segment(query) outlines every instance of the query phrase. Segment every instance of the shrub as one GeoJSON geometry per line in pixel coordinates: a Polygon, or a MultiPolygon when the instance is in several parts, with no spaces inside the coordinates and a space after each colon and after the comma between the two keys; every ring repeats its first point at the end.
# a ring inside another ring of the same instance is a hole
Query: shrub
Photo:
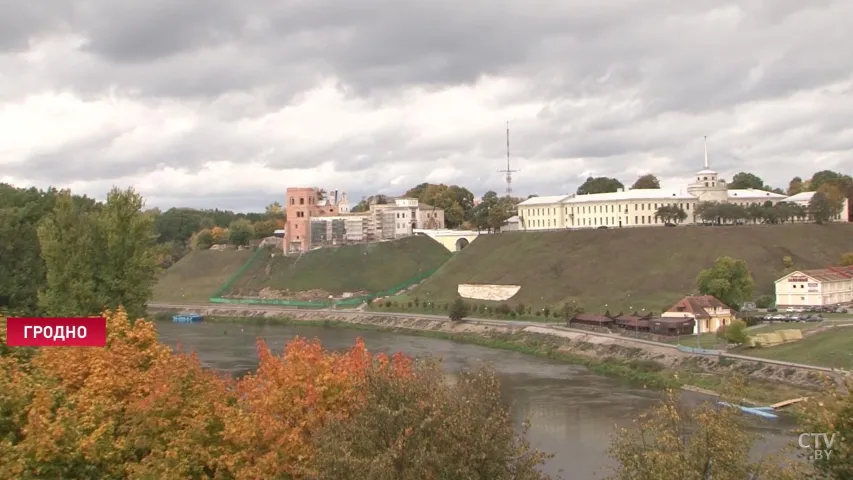
{"type": "Polygon", "coordinates": [[[450,305],[448,317],[453,321],[459,321],[466,317],[469,312],[469,308],[467,304],[460,298],[458,298],[450,305]]]}
{"type": "Polygon", "coordinates": [[[407,305],[409,309],[413,308],[414,305],[413,302],[409,301],[407,304],[407,305]]]}
{"type": "Polygon", "coordinates": [[[757,308],[769,308],[773,306],[775,302],[774,296],[769,295],[762,295],[756,299],[755,304],[757,308]]]}
{"type": "Polygon", "coordinates": [[[535,312],[535,316],[539,317],[540,315],[541,317],[541,312],[540,310],[536,310],[535,312]]]}
{"type": "Polygon", "coordinates": [[[512,310],[510,306],[505,303],[503,303],[496,307],[495,312],[501,315],[509,315],[509,314],[512,310]]]}
{"type": "Polygon", "coordinates": [[[413,300],[413,302],[416,307],[420,306],[420,301],[419,297],[415,297],[413,300]]]}
{"type": "Polygon", "coordinates": [[[546,307],[542,309],[542,316],[547,317],[551,316],[550,315],[550,311],[549,307],[546,307]]]}
{"type": "Polygon", "coordinates": [[[526,306],[522,303],[518,303],[520,304],[516,305],[515,310],[518,315],[523,315],[526,311],[526,306]]]}

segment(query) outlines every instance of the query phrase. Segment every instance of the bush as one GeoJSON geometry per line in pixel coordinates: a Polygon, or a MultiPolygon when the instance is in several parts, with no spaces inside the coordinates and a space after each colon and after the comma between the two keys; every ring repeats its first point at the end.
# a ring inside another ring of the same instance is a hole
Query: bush
{"type": "Polygon", "coordinates": [[[536,310],[535,312],[535,316],[539,317],[540,315],[541,317],[541,312],[540,310],[536,310]]]}
{"type": "Polygon", "coordinates": [[[413,300],[413,302],[416,307],[420,306],[420,301],[419,297],[415,297],[413,300]]]}
{"type": "Polygon", "coordinates": [[[550,315],[550,311],[549,307],[546,307],[542,309],[542,316],[547,317],[551,316],[550,315]]]}
{"type": "Polygon", "coordinates": [[[460,298],[458,298],[450,305],[448,317],[453,321],[459,321],[466,317],[469,312],[469,308],[467,304],[460,298]]]}
{"type": "Polygon", "coordinates": [[[516,305],[515,310],[518,315],[524,315],[524,314],[526,311],[526,306],[522,303],[518,303],[520,304],[516,305]]]}
{"type": "Polygon", "coordinates": [[[757,308],[769,308],[774,305],[775,301],[774,297],[770,295],[762,295],[756,299],[755,304],[757,308]]]}
{"type": "Polygon", "coordinates": [[[748,342],[749,336],[746,330],[747,326],[745,322],[741,320],[734,320],[730,325],[724,326],[725,330],[724,334],[726,339],[730,342],[740,345],[748,342]]]}
{"type": "Polygon", "coordinates": [[[494,309],[496,313],[504,316],[509,315],[512,310],[510,306],[505,303],[503,303],[494,309]]]}
{"type": "Polygon", "coordinates": [[[409,309],[413,308],[414,305],[413,302],[409,301],[407,305],[409,309]]]}

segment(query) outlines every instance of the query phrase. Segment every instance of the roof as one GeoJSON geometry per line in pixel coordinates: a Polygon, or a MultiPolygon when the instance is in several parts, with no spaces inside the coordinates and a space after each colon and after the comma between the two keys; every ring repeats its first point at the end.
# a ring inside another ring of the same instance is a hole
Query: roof
{"type": "Polygon", "coordinates": [[[714,171],[709,169],[704,169],[698,172],[697,171],[697,175],[703,175],[716,174],[718,173],[714,171]]]}
{"type": "Polygon", "coordinates": [[[656,317],[649,319],[650,324],[667,324],[682,325],[695,323],[693,318],[666,317],[656,317]]]}
{"type": "Polygon", "coordinates": [[[730,307],[726,305],[715,297],[710,295],[702,295],[700,296],[687,296],[673,305],[667,312],[674,313],[687,313],[691,314],[696,318],[706,319],[711,317],[705,309],[719,308],[730,309],[730,307]],[[683,311],[678,308],[683,306],[683,311]]]}
{"type": "Polygon", "coordinates": [[[571,195],[562,202],[571,204],[578,203],[607,202],[637,200],[695,200],[696,197],[680,189],[630,189],[625,191],[605,193],[581,195],[571,195]]]}
{"type": "Polygon", "coordinates": [[[649,319],[644,318],[640,317],[628,316],[622,316],[615,319],[616,323],[623,326],[634,327],[638,327],[640,328],[649,326],[649,319]]]}
{"type": "Polygon", "coordinates": [[[792,196],[787,197],[785,200],[787,202],[797,203],[802,202],[809,202],[813,196],[817,192],[808,191],[810,192],[801,192],[792,196]]]}
{"type": "Polygon", "coordinates": [[[755,199],[759,198],[776,199],[781,199],[786,197],[785,195],[767,191],[755,189],[728,189],[728,198],[742,198],[755,199]]]}
{"type": "Polygon", "coordinates": [[[601,314],[578,314],[571,319],[573,320],[602,323],[609,323],[614,321],[611,318],[601,314]]]}
{"type": "Polygon", "coordinates": [[[532,197],[518,204],[518,206],[552,205],[560,203],[570,195],[557,195],[555,196],[544,196],[532,197]]]}
{"type": "Polygon", "coordinates": [[[513,216],[507,219],[505,223],[516,223],[520,222],[520,217],[516,216],[513,216]]]}
{"type": "Polygon", "coordinates": [[[816,269],[796,271],[781,278],[776,282],[779,282],[793,276],[803,275],[811,278],[819,282],[829,282],[848,281],[853,279],[853,266],[843,267],[833,267],[835,266],[822,269],[816,269]]]}

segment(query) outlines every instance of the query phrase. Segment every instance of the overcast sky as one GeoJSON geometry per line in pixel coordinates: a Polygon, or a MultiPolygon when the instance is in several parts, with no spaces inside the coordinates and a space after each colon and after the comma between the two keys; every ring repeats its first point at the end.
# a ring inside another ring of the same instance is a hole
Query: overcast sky
{"type": "Polygon", "coordinates": [[[681,186],[703,163],[702,137],[708,135],[711,166],[728,178],[739,170],[753,171],[775,187],[822,169],[853,170],[853,42],[852,0],[746,0],[741,2],[654,0],[45,0],[22,2],[0,0],[0,180],[22,186],[59,186],[100,198],[112,185],[137,187],[154,207],[186,206],[254,211],[283,196],[288,186],[317,186],[349,192],[352,201],[373,193],[398,194],[423,181],[462,184],[479,195],[490,189],[502,192],[506,150],[505,121],[510,121],[515,193],[548,195],[574,191],[587,175],[616,176],[628,185],[640,174],[654,172],[669,187],[681,186]]]}

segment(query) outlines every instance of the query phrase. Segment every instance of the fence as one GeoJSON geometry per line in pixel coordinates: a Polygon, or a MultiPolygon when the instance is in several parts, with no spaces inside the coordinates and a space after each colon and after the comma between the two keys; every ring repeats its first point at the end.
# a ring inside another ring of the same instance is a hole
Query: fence
{"type": "Polygon", "coordinates": [[[231,289],[235,281],[242,276],[259,255],[266,252],[264,248],[259,248],[215,293],[209,299],[209,303],[220,304],[267,305],[309,309],[318,309],[334,307],[354,307],[366,302],[370,302],[376,298],[395,295],[421,282],[436,272],[438,268],[425,271],[402,283],[388,289],[362,296],[339,299],[321,300],[299,300],[277,299],[247,298],[225,298],[221,296],[231,289]]]}

